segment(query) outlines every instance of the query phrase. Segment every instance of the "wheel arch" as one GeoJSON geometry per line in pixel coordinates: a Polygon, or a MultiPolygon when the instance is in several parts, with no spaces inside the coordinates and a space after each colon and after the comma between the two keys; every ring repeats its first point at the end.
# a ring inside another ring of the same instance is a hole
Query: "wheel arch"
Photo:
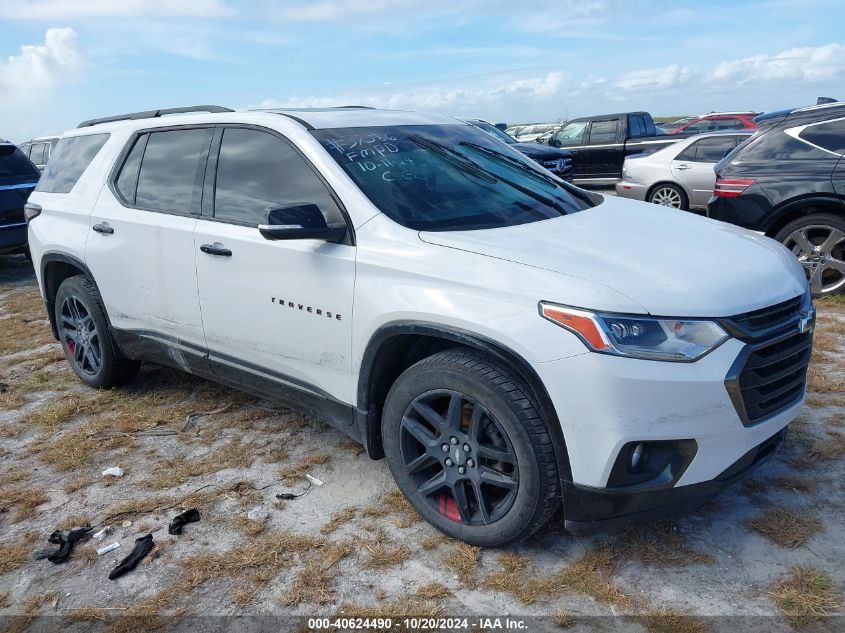
{"type": "Polygon", "coordinates": [[[689,207],[690,202],[690,194],[682,183],[672,180],[664,179],[656,182],[650,186],[645,195],[645,202],[650,202],[650,198],[652,194],[659,186],[666,185],[671,185],[679,189],[685,198],[686,206],[689,207]]]}
{"type": "Polygon", "coordinates": [[[73,256],[62,252],[48,251],[41,258],[40,265],[42,289],[44,301],[53,334],[57,341],[59,339],[55,313],[55,299],[60,285],[67,278],[75,276],[84,276],[97,288],[97,284],[92,274],[84,262],[73,256]]]}
{"type": "Polygon", "coordinates": [[[363,354],[357,389],[357,415],[362,437],[371,459],[381,459],[384,455],[381,440],[381,414],[387,393],[395,380],[405,369],[426,357],[445,349],[463,347],[480,351],[492,357],[515,372],[534,399],[548,426],[561,476],[571,479],[567,448],[558,416],[551,399],[538,374],[522,356],[501,343],[469,331],[454,327],[418,321],[399,321],[383,325],[371,337],[363,354]]]}
{"type": "Polygon", "coordinates": [[[789,200],[772,209],[767,222],[763,229],[766,236],[773,237],[789,223],[802,217],[819,213],[829,213],[845,217],[845,200],[831,194],[827,196],[815,195],[789,200]]]}

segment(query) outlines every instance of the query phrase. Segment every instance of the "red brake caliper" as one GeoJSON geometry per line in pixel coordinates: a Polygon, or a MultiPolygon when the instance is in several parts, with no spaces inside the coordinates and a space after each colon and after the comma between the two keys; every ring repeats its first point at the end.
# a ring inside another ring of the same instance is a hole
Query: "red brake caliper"
{"type": "Polygon", "coordinates": [[[67,344],[68,348],[69,351],[72,357],[75,355],[75,341],[73,340],[69,340],[67,344]]]}
{"type": "Polygon", "coordinates": [[[439,510],[442,515],[455,522],[461,522],[460,514],[456,504],[452,498],[442,494],[439,499],[439,510]]]}

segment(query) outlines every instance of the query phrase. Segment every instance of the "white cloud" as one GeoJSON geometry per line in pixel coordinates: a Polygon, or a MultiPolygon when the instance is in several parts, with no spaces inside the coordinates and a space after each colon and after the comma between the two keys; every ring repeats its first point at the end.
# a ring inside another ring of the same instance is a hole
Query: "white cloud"
{"type": "Polygon", "coordinates": [[[0,92],[3,96],[3,106],[7,108],[14,105],[43,99],[45,93],[56,85],[67,80],[70,74],[77,69],[80,63],[80,57],[76,32],[70,28],[49,28],[46,33],[44,45],[22,45],[20,55],[11,56],[0,64],[0,92]]]}
{"type": "Polygon", "coordinates": [[[794,48],[771,56],[763,54],[732,61],[724,62],[715,67],[711,74],[711,79],[720,83],[743,84],[771,81],[823,81],[832,80],[845,75],[845,46],[837,42],[823,46],[794,48]]]}
{"type": "Polygon", "coordinates": [[[100,17],[153,16],[174,16],[219,17],[231,15],[235,12],[221,0],[5,0],[0,7],[0,17],[15,19],[69,19],[87,17],[91,18],[100,17]]]}
{"type": "Polygon", "coordinates": [[[674,88],[688,81],[693,73],[689,68],[674,64],[663,68],[640,70],[624,74],[611,83],[611,88],[623,91],[658,91],[674,88]]]}

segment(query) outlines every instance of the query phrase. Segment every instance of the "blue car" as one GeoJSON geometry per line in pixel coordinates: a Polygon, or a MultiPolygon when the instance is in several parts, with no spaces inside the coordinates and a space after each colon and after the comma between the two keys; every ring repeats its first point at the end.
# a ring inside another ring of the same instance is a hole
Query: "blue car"
{"type": "Polygon", "coordinates": [[[0,143],[0,254],[27,253],[27,227],[24,214],[24,205],[37,184],[40,174],[36,166],[12,143],[0,143]]]}

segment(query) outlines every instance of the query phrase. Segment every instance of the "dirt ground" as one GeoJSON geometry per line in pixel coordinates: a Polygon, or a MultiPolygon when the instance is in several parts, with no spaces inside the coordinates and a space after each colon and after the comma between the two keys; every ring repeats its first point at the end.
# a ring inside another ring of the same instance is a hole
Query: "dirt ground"
{"type": "Polygon", "coordinates": [[[668,632],[788,630],[823,625],[839,631],[842,619],[816,619],[840,612],[845,584],[845,301],[821,302],[808,405],[793,426],[785,449],[747,481],[730,488],[691,517],[586,538],[565,534],[559,518],[534,539],[508,549],[483,551],[446,539],[420,519],[397,492],[384,461],[372,462],[359,447],[315,419],[173,371],[147,365],[128,387],[102,392],[88,389],[73,377],[51,335],[30,264],[21,257],[0,257],[0,629],[19,632],[48,621],[85,630],[100,625],[119,631],[163,628],[171,615],[263,616],[338,615],[547,616],[531,623],[530,630],[609,630],[624,626],[633,631],[668,632]],[[115,527],[102,542],[83,541],[63,565],[32,559],[53,530],[85,524],[115,527]],[[135,538],[152,532],[156,547],[135,571],[111,582],[107,574],[133,547],[135,538]],[[167,523],[181,508],[199,508],[201,521],[187,525],[182,536],[168,536],[167,523]],[[298,499],[282,501],[276,495],[307,490],[306,473],[325,482],[298,499]],[[103,477],[100,472],[111,465],[125,469],[123,478],[103,477]],[[119,541],[118,549],[98,557],[94,547],[119,541]]]}

